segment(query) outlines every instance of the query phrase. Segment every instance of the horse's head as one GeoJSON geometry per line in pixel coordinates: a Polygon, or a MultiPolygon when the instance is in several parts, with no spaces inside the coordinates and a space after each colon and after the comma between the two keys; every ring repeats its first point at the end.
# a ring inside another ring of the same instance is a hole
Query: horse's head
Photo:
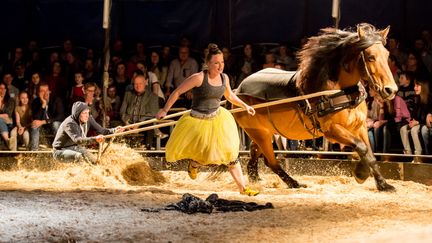
{"type": "Polygon", "coordinates": [[[360,55],[361,61],[364,65],[364,70],[365,70],[363,79],[368,80],[369,86],[377,92],[383,99],[393,99],[398,89],[388,64],[388,59],[389,53],[385,46],[385,41],[390,28],[389,27],[377,33],[369,30],[367,24],[366,26],[358,25],[357,31],[360,42],[370,43],[365,48],[361,50],[360,55]]]}

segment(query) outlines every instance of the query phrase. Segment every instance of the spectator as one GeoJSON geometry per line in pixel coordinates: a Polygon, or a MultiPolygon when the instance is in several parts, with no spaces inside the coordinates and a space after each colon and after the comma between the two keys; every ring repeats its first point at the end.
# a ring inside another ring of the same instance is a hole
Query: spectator
{"type": "Polygon", "coordinates": [[[81,100],[84,98],[84,87],[83,82],[84,80],[83,75],[81,71],[77,71],[74,76],[75,86],[72,88],[70,98],[71,104],[75,103],[76,101],[81,100]]]}
{"type": "Polygon", "coordinates": [[[109,123],[110,127],[115,127],[121,125],[120,112],[121,105],[121,100],[119,96],[117,95],[116,88],[114,85],[112,85],[108,87],[107,92],[107,100],[106,113],[108,118],[109,116],[109,123]]]}
{"type": "Polygon", "coordinates": [[[16,102],[17,102],[18,99],[19,89],[12,84],[13,80],[14,80],[13,75],[11,72],[5,72],[5,73],[3,76],[3,82],[7,87],[8,93],[10,98],[16,102]]]}
{"type": "Polygon", "coordinates": [[[90,115],[100,124],[102,124],[102,111],[101,102],[99,102],[96,98],[96,92],[98,88],[98,87],[95,83],[89,82],[91,83],[86,83],[84,86],[84,94],[82,98],[78,99],[78,100],[83,102],[89,107],[90,111],[90,115]]]}
{"type": "Polygon", "coordinates": [[[274,68],[276,64],[276,59],[274,54],[270,52],[269,52],[265,54],[265,62],[262,67],[263,69],[266,68],[274,68]]]}
{"type": "MultiPolygon", "coordinates": [[[[94,60],[90,58],[87,58],[84,63],[84,67],[83,76],[84,80],[83,83],[92,82],[96,83],[100,82],[100,78],[98,72],[96,71],[95,64],[94,60]]],[[[91,50],[90,48],[89,50],[91,50]]]]}
{"type": "Polygon", "coordinates": [[[124,97],[126,91],[126,87],[131,83],[131,80],[128,75],[127,77],[126,64],[123,62],[119,62],[115,67],[115,72],[113,76],[113,81],[116,86],[117,90],[118,93],[120,97],[124,97]]]}
{"type": "Polygon", "coordinates": [[[164,65],[162,61],[160,59],[159,53],[155,51],[152,51],[150,56],[150,60],[149,71],[154,73],[155,74],[160,85],[160,87],[164,87],[164,85],[166,81],[168,70],[168,69],[167,65],[164,65]]]}
{"type": "MultiPolygon", "coordinates": [[[[168,71],[167,79],[165,85],[165,91],[166,89],[165,97],[168,97],[170,95],[171,91],[178,87],[183,81],[191,75],[198,72],[198,64],[195,59],[190,57],[190,52],[189,47],[183,46],[179,48],[179,54],[178,58],[171,61],[168,71]]],[[[187,92],[184,96],[180,97],[188,100],[181,105],[189,106],[192,98],[192,92],[187,92]]]]}
{"type": "Polygon", "coordinates": [[[244,79],[251,74],[261,69],[261,66],[259,62],[255,57],[254,55],[253,46],[250,44],[245,44],[243,49],[243,53],[242,57],[238,59],[237,67],[238,69],[238,73],[236,83],[234,88],[237,88],[243,80],[244,79]]]}
{"type": "MultiPolygon", "coordinates": [[[[26,75],[26,64],[22,62],[17,62],[15,66],[15,71],[14,86],[20,90],[24,90],[28,87],[29,83],[29,81],[26,75]]],[[[18,94],[15,94],[17,95],[17,96],[13,98],[17,99],[18,94]]]]}
{"type": "Polygon", "coordinates": [[[416,94],[414,90],[414,82],[415,76],[414,78],[414,73],[409,71],[405,71],[400,73],[399,78],[399,83],[397,95],[403,99],[407,105],[408,108],[411,114],[413,112],[416,94]]]}
{"type": "MultiPolygon", "coordinates": [[[[376,97],[376,91],[372,89],[369,89],[369,94],[371,98],[371,99],[368,100],[368,110],[366,123],[368,130],[368,135],[371,147],[373,152],[377,152],[376,140],[374,134],[374,126],[375,122],[379,120],[379,116],[380,110],[382,103],[380,103],[376,97]]],[[[376,127],[377,128],[379,128],[378,123],[376,127]]]]}
{"type": "Polygon", "coordinates": [[[41,82],[41,78],[40,73],[39,71],[34,71],[31,75],[31,81],[27,90],[29,95],[30,103],[38,96],[39,86],[41,82]]]}
{"type": "MultiPolygon", "coordinates": [[[[158,98],[154,93],[147,90],[146,87],[148,84],[148,79],[143,75],[137,75],[134,80],[133,85],[134,89],[131,91],[127,91],[123,100],[122,105],[120,111],[121,118],[123,122],[127,125],[136,123],[153,118],[159,109],[158,98]]],[[[148,131],[145,137],[145,145],[149,148],[152,144],[152,140],[154,136],[153,131],[148,131]]]]}
{"type": "MultiPolygon", "coordinates": [[[[61,97],[63,99],[68,96],[66,94],[68,90],[67,87],[68,87],[67,80],[63,75],[62,72],[62,67],[60,62],[59,61],[55,61],[52,65],[50,73],[46,75],[44,80],[49,86],[50,93],[57,97],[61,97]]],[[[64,99],[63,102],[66,101],[64,99]]]]}
{"type": "Polygon", "coordinates": [[[293,58],[291,53],[287,46],[288,45],[282,44],[280,45],[279,46],[278,51],[276,57],[276,62],[284,64],[285,70],[292,71],[297,69],[297,65],[295,61],[295,58],[293,58]]]}
{"type": "Polygon", "coordinates": [[[13,119],[12,119],[15,106],[15,102],[9,95],[6,84],[2,82],[1,84],[0,82],[0,128],[1,136],[3,140],[6,144],[6,146],[9,150],[11,148],[10,144],[9,132],[12,128],[13,124],[13,119]]]}
{"type": "Polygon", "coordinates": [[[231,88],[234,88],[236,77],[237,79],[236,68],[236,59],[235,55],[232,54],[229,48],[225,47],[223,47],[222,50],[224,61],[225,66],[224,71],[229,77],[230,78],[230,82],[231,88]]]}
{"type": "MultiPolygon", "coordinates": [[[[400,132],[401,138],[403,145],[405,154],[412,154],[412,150],[410,144],[409,136],[411,135],[412,140],[414,144],[414,154],[418,155],[422,155],[422,144],[420,138],[420,131],[425,127],[427,114],[432,110],[429,107],[431,100],[429,96],[429,87],[427,81],[417,81],[416,79],[414,89],[415,89],[416,97],[413,110],[411,114],[411,119],[408,124],[402,126],[400,132]]],[[[427,133],[422,131],[422,135],[427,133]]]]}
{"type": "Polygon", "coordinates": [[[17,150],[18,144],[23,144],[26,149],[28,149],[30,138],[29,129],[31,125],[31,109],[29,103],[29,97],[27,91],[21,91],[19,94],[19,102],[15,109],[15,113],[14,111],[16,126],[11,130],[10,149],[13,151],[17,150]]]}
{"type": "Polygon", "coordinates": [[[42,83],[39,87],[38,97],[34,99],[31,105],[32,118],[32,122],[30,132],[30,150],[35,151],[39,149],[39,141],[40,137],[41,129],[50,130],[54,134],[56,133],[61,122],[64,118],[64,107],[63,103],[61,99],[55,96],[50,90],[48,84],[42,83]]]}

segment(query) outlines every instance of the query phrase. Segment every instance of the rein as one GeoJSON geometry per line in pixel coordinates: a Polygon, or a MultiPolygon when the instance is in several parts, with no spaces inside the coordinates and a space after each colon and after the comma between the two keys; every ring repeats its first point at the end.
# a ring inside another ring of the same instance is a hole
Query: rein
{"type": "Polygon", "coordinates": [[[381,88],[378,84],[375,79],[371,74],[369,70],[369,68],[366,62],[366,60],[364,50],[360,52],[361,59],[362,59],[365,70],[368,78],[370,82],[372,82],[375,91],[376,90],[380,90],[381,88]]]}

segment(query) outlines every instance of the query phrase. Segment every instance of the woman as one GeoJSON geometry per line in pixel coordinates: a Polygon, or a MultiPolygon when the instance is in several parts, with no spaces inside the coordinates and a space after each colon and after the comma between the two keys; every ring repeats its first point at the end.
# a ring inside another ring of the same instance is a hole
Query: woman
{"type": "Polygon", "coordinates": [[[15,107],[15,100],[14,100],[9,96],[6,84],[2,82],[1,84],[0,82],[0,128],[1,136],[9,149],[11,148],[11,145],[9,137],[9,132],[12,128],[13,124],[13,120],[12,118],[15,107]]]}
{"type": "Polygon", "coordinates": [[[208,48],[209,52],[205,59],[207,70],[192,75],[183,82],[170,96],[164,107],[156,114],[156,118],[160,119],[164,117],[180,95],[192,89],[193,98],[191,112],[182,116],[178,122],[166,146],[166,161],[171,162],[186,159],[190,160],[188,168],[189,175],[193,180],[197,177],[198,167],[213,164],[221,164],[228,165],[230,172],[238,187],[241,193],[250,196],[255,196],[260,192],[252,190],[245,185],[245,181],[239,162],[238,164],[239,140],[236,124],[230,112],[223,108],[219,105],[222,94],[230,102],[245,109],[251,115],[255,115],[255,110],[246,104],[233,93],[230,87],[227,75],[222,73],[224,67],[223,54],[215,44],[209,44],[208,48]]]}

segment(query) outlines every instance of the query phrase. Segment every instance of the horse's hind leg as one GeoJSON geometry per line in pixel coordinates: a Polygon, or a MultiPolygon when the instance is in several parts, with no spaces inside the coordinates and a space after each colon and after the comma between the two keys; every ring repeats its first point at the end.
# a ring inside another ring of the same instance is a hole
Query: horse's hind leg
{"type": "Polygon", "coordinates": [[[254,182],[256,182],[260,180],[258,170],[258,160],[259,158],[262,154],[262,152],[258,145],[256,143],[252,141],[250,147],[250,159],[247,165],[247,170],[249,179],[254,182]]]}
{"type": "Polygon", "coordinates": [[[253,129],[247,131],[248,134],[257,145],[258,145],[266,159],[265,160],[266,165],[276,174],[287,184],[289,188],[293,188],[306,187],[303,185],[301,185],[295,180],[291,177],[285,172],[277,161],[275,157],[272,142],[272,134],[259,130],[251,130],[253,129]]]}
{"type": "Polygon", "coordinates": [[[369,177],[371,169],[375,180],[376,184],[378,190],[383,191],[392,191],[396,189],[386,182],[384,178],[381,174],[377,165],[375,156],[374,156],[369,144],[370,143],[365,142],[368,138],[366,128],[362,135],[362,139],[357,138],[352,135],[347,129],[342,126],[338,124],[333,124],[330,130],[324,133],[327,138],[331,138],[345,145],[353,147],[360,157],[361,161],[357,165],[354,172],[354,175],[359,183],[362,183],[369,177]]]}

